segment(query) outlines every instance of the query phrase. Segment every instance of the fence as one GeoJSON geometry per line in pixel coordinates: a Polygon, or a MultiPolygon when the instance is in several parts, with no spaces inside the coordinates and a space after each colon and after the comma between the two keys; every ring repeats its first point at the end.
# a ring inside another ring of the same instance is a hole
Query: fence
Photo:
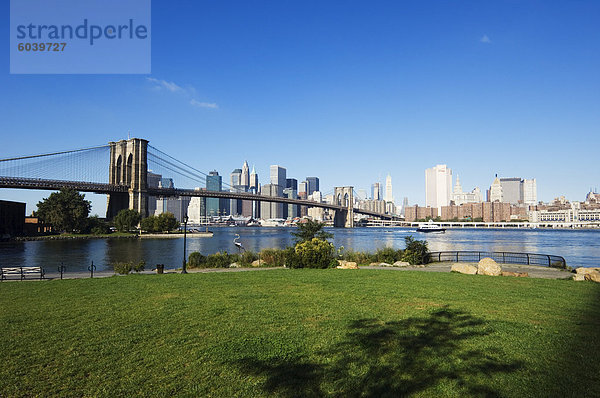
{"type": "Polygon", "coordinates": [[[428,254],[428,262],[478,262],[483,258],[489,257],[499,263],[508,264],[535,265],[546,266],[556,268],[566,268],[566,260],[560,256],[541,254],[506,252],[490,252],[468,251],[442,251],[440,252],[432,252],[428,254]]]}

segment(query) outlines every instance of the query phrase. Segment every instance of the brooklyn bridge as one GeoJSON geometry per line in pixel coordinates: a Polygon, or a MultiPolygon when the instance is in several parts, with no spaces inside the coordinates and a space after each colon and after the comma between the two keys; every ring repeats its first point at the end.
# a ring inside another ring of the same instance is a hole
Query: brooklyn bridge
{"type": "Polygon", "coordinates": [[[260,202],[273,202],[311,207],[318,207],[333,210],[334,227],[354,227],[354,213],[385,219],[393,219],[391,215],[374,212],[354,207],[354,191],[352,186],[334,187],[334,203],[325,203],[307,200],[264,195],[246,192],[198,190],[193,188],[206,184],[206,174],[194,167],[169,155],[150,145],[146,139],[133,138],[99,146],[34,155],[0,159],[0,188],[43,190],[57,190],[68,188],[83,192],[89,192],[108,195],[107,218],[113,218],[121,209],[132,209],[137,211],[143,216],[148,216],[148,197],[202,197],[245,200],[260,202]],[[175,180],[174,188],[148,186],[148,171],[161,173],[175,180]]]}

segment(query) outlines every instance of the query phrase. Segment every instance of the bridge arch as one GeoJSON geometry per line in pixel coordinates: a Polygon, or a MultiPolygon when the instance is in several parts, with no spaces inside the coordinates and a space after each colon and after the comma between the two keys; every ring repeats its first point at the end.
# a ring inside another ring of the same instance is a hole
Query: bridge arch
{"type": "Polygon", "coordinates": [[[121,184],[122,164],[123,163],[121,155],[119,155],[116,162],[115,169],[115,174],[116,182],[118,185],[121,184]]]}

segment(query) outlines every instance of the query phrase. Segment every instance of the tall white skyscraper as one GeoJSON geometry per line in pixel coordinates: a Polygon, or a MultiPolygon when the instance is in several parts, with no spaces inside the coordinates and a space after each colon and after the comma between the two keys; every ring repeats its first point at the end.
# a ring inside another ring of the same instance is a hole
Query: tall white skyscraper
{"type": "Polygon", "coordinates": [[[391,175],[388,174],[386,178],[385,197],[384,201],[385,200],[387,202],[392,202],[393,204],[394,198],[393,200],[392,185],[392,180],[391,175]]]}
{"type": "Polygon", "coordinates": [[[503,200],[503,192],[502,185],[500,181],[496,174],[496,176],[490,188],[488,201],[491,202],[502,202],[503,200]]]}
{"type": "Polygon", "coordinates": [[[536,178],[532,179],[524,179],[522,183],[523,185],[523,202],[527,205],[533,205],[537,204],[537,189],[536,178]]]}
{"type": "Polygon", "coordinates": [[[441,214],[441,206],[449,206],[452,190],[452,170],[445,165],[436,165],[435,167],[426,169],[425,173],[426,185],[426,206],[434,207],[438,209],[438,214],[441,214]]]}
{"type": "Polygon", "coordinates": [[[250,183],[250,179],[249,168],[247,161],[245,161],[242,168],[241,180],[241,184],[240,185],[247,187],[249,187],[250,183]]]}

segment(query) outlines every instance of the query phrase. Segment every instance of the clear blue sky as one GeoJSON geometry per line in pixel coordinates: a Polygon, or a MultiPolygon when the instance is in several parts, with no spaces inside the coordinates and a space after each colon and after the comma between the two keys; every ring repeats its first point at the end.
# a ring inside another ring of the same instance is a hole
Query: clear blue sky
{"type": "MultiPolygon", "coordinates": [[[[496,172],[503,177],[537,178],[539,200],[548,201],[559,195],[581,201],[590,187],[600,187],[599,147],[600,141],[600,1],[422,1],[418,2],[290,1],[234,2],[220,1],[152,1],[152,75],[9,75],[9,1],[2,1],[3,27],[0,31],[5,50],[0,53],[0,158],[96,145],[127,137],[128,131],[201,170],[217,169],[228,181],[230,172],[245,161],[256,165],[262,183],[267,182],[269,164],[286,166],[289,177],[320,176],[323,192],[341,184],[370,191],[370,184],[392,174],[396,201],[407,195],[411,204],[425,204],[424,169],[443,162],[460,175],[463,189],[488,188],[496,172]]],[[[34,203],[46,194],[0,190],[0,198],[34,203]]],[[[94,198],[94,211],[102,214],[105,198],[94,198]]]]}

